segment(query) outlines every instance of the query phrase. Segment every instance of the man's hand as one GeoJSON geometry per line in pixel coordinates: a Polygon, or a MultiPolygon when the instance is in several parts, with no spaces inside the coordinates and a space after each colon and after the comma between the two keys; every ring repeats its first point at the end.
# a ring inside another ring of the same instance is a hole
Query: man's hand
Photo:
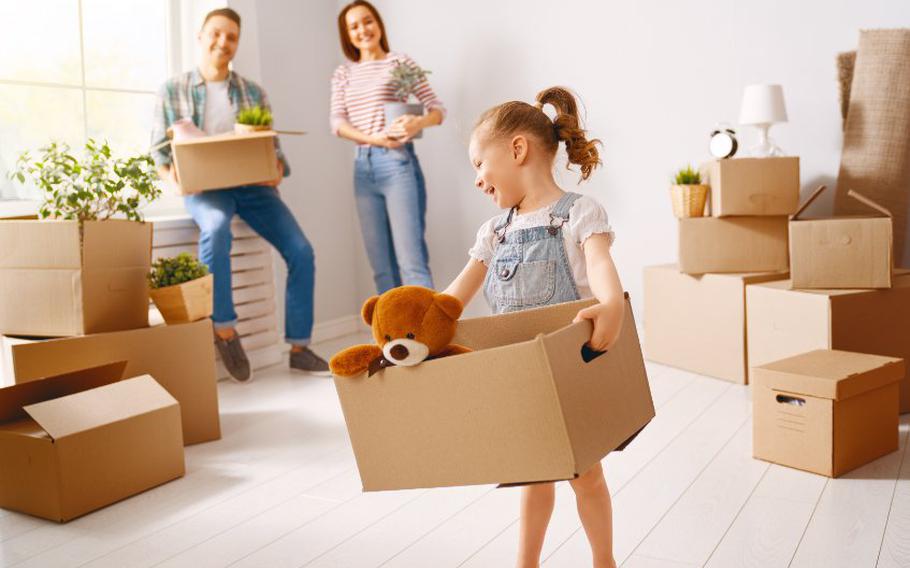
{"type": "Polygon", "coordinates": [[[263,183],[263,185],[277,188],[281,182],[283,178],[284,174],[284,166],[280,159],[278,161],[278,168],[279,174],[277,178],[273,180],[269,181],[263,183]]]}
{"type": "Polygon", "coordinates": [[[618,327],[623,318],[616,316],[616,309],[608,304],[602,303],[597,304],[580,310],[574,319],[573,323],[587,319],[592,321],[594,327],[591,338],[587,344],[596,351],[607,351],[615,342],[618,337],[620,331],[618,327]]]}
{"type": "Polygon", "coordinates": [[[182,195],[183,193],[178,180],[175,167],[172,165],[159,166],[158,171],[159,177],[175,189],[178,194],[182,195]]]}
{"type": "Polygon", "coordinates": [[[403,142],[407,142],[419,133],[424,127],[423,117],[421,116],[407,114],[398,117],[387,129],[387,135],[403,142]]]}

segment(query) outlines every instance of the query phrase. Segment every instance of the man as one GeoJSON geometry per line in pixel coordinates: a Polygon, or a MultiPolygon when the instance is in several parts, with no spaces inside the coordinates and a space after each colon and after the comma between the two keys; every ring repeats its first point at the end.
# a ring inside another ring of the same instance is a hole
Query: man
{"type": "MultiPolygon", "coordinates": [[[[236,330],[237,316],[233,306],[230,260],[232,218],[236,214],[280,252],[288,267],[286,290],[286,341],[291,344],[290,368],[316,374],[328,374],[327,363],[308,348],[313,325],[315,263],[313,249],[289,209],[279,197],[277,186],[290,169],[276,140],[280,174],[277,179],[258,185],[231,188],[190,195],[185,198],[185,206],[200,229],[199,256],[214,275],[214,312],[215,343],[225,366],[235,380],[245,382],[251,378],[250,365],[236,330]]],[[[253,106],[269,107],[263,88],[228,69],[239,44],[241,21],[239,14],[228,7],[208,12],[197,37],[201,53],[201,62],[198,68],[169,80],[158,93],[152,138],[153,148],[165,141],[167,129],[177,120],[188,117],[209,135],[232,131],[237,111],[253,106]]],[[[169,146],[165,144],[152,153],[160,176],[179,188],[169,146]]]]}

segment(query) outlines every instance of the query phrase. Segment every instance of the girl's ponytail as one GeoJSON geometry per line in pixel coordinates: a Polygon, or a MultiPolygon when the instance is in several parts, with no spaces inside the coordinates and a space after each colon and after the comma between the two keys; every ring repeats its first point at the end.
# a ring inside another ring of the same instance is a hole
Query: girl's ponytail
{"type": "Polygon", "coordinates": [[[553,122],[556,136],[559,141],[565,142],[569,163],[579,165],[581,170],[581,179],[586,181],[595,168],[601,164],[597,145],[602,143],[598,139],[588,140],[585,131],[581,126],[578,113],[577,103],[573,94],[563,87],[552,87],[539,92],[536,98],[536,105],[539,109],[548,104],[553,106],[557,112],[553,122]]]}

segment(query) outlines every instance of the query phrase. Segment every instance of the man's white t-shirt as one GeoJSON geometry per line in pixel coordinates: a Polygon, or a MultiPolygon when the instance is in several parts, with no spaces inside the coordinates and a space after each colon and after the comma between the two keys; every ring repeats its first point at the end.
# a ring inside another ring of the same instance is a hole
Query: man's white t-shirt
{"type": "Polygon", "coordinates": [[[233,131],[235,120],[235,114],[229,97],[228,86],[228,80],[213,82],[206,82],[206,93],[203,122],[203,129],[209,136],[233,131]]]}

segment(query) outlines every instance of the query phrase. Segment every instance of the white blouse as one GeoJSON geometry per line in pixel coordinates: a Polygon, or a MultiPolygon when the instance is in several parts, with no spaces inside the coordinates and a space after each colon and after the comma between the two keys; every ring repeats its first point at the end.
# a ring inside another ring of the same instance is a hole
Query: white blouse
{"type": "MultiPolygon", "coordinates": [[[[587,278],[585,260],[582,246],[589,237],[595,234],[607,234],[612,245],[615,236],[609,222],[607,213],[597,200],[591,197],[583,195],[574,202],[569,212],[569,220],[562,228],[566,255],[581,298],[593,297],[587,278]]],[[[475,243],[469,250],[469,256],[482,262],[488,267],[492,259],[497,242],[494,232],[497,223],[501,218],[501,214],[484,223],[478,230],[475,243]]],[[[549,215],[555,203],[525,214],[516,214],[506,232],[508,234],[516,230],[549,225],[549,215]]]]}

